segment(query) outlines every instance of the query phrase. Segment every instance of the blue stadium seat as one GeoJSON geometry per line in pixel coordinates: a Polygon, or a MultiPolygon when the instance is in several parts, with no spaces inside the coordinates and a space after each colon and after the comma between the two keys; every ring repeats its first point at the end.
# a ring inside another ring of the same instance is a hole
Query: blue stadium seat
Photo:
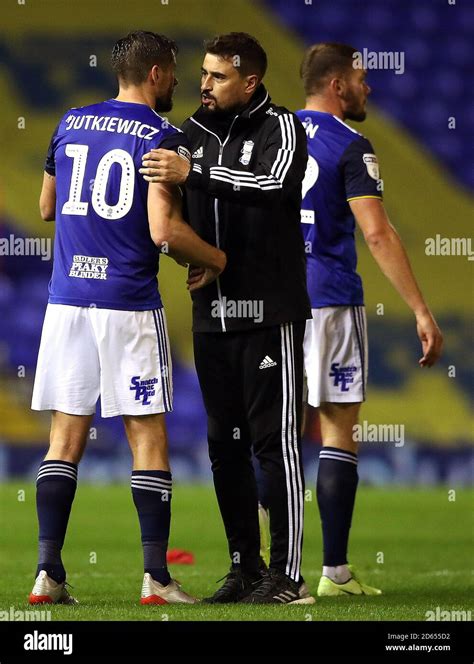
{"type": "Polygon", "coordinates": [[[414,3],[409,0],[372,0],[340,2],[335,5],[333,0],[319,0],[310,4],[280,0],[265,0],[267,6],[280,16],[282,22],[288,25],[301,35],[307,45],[321,41],[337,41],[351,44],[360,49],[365,48],[376,51],[403,51],[405,55],[405,74],[399,75],[384,71],[369,71],[368,81],[373,90],[371,98],[384,112],[401,123],[450,170],[453,177],[466,186],[472,187],[474,180],[473,152],[469,149],[472,120],[465,109],[474,108],[474,88],[469,84],[474,56],[474,6],[458,3],[454,6],[434,0],[424,0],[414,3]],[[448,128],[448,118],[453,115],[457,118],[456,132],[448,128]]]}

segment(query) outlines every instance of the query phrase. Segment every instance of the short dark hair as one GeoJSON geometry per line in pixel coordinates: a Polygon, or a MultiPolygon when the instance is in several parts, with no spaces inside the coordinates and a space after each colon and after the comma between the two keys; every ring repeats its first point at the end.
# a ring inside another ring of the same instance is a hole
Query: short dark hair
{"type": "Polygon", "coordinates": [[[233,64],[243,76],[256,74],[260,80],[264,77],[267,67],[267,57],[264,50],[256,38],[244,32],[232,32],[227,34],[217,36],[210,40],[204,42],[206,53],[216,55],[226,59],[239,57],[238,64],[233,64]]]}
{"type": "Polygon", "coordinates": [[[149,71],[155,64],[167,67],[174,61],[178,48],[176,42],[164,35],[146,31],[134,31],[117,41],[113,48],[111,60],[113,70],[119,79],[132,84],[139,84],[145,81],[149,71]]]}
{"type": "Polygon", "coordinates": [[[345,44],[331,42],[325,42],[316,44],[308,48],[303,59],[300,70],[300,74],[303,82],[306,95],[316,94],[321,91],[333,76],[342,75],[352,68],[354,63],[353,54],[358,51],[353,47],[345,44]]]}

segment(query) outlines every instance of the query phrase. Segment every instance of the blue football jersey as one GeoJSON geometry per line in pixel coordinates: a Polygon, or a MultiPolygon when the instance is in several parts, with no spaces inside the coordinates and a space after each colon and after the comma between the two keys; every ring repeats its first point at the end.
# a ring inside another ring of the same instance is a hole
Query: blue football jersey
{"type": "Polygon", "coordinates": [[[307,284],[312,308],[331,306],[363,305],[363,289],[361,279],[357,272],[357,258],[354,233],[356,222],[349,205],[350,200],[368,197],[382,199],[381,183],[377,159],[370,142],[364,137],[332,114],[305,110],[296,112],[307,133],[308,159],[302,194],[301,226],[305,242],[307,261],[307,284]]]}
{"type": "Polygon", "coordinates": [[[145,104],[124,102],[111,99],[104,102],[70,110],[63,116],[52,138],[44,169],[56,178],[56,226],[53,271],[49,287],[49,303],[127,310],[149,310],[162,307],[157,280],[160,253],[150,236],[147,209],[148,184],[138,172],[144,154],[152,148],[161,147],[174,150],[189,158],[188,142],[183,133],[168,122],[145,104]]]}

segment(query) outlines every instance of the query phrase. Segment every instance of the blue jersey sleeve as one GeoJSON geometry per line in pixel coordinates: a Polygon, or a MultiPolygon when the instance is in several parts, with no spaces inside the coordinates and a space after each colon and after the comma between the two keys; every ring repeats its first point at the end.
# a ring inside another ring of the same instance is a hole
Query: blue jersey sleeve
{"type": "Polygon", "coordinates": [[[177,154],[191,162],[191,155],[189,142],[187,138],[184,133],[177,131],[165,137],[157,147],[161,148],[175,151],[177,154]]]}
{"type": "Polygon", "coordinates": [[[53,134],[49,145],[45,162],[44,170],[50,175],[55,176],[56,172],[54,150],[54,143],[59,130],[60,122],[56,128],[53,134]]]}
{"type": "Polygon", "coordinates": [[[378,161],[371,144],[366,138],[361,136],[352,142],[346,149],[341,157],[340,164],[343,173],[346,197],[348,201],[358,198],[377,198],[382,199],[382,181],[380,177],[379,166],[378,161]]]}
{"type": "MultiPolygon", "coordinates": [[[[184,158],[189,162],[191,162],[191,157],[190,144],[185,134],[180,131],[176,131],[169,134],[157,145],[155,149],[161,148],[175,151],[180,156],[184,158]]],[[[189,224],[189,218],[187,208],[187,204],[185,190],[183,186],[179,186],[182,196],[182,218],[189,224]]]]}

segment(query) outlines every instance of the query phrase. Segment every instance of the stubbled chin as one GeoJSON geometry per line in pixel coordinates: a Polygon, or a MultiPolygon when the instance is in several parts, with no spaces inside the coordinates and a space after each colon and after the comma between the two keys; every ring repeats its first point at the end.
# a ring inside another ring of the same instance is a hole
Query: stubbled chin
{"type": "Polygon", "coordinates": [[[366,115],[367,115],[366,111],[363,111],[359,113],[347,113],[346,115],[346,119],[357,122],[362,122],[366,119],[366,115]]]}
{"type": "Polygon", "coordinates": [[[172,102],[169,102],[165,103],[158,103],[155,107],[155,111],[159,113],[160,112],[168,112],[172,110],[173,104],[172,102]]]}

